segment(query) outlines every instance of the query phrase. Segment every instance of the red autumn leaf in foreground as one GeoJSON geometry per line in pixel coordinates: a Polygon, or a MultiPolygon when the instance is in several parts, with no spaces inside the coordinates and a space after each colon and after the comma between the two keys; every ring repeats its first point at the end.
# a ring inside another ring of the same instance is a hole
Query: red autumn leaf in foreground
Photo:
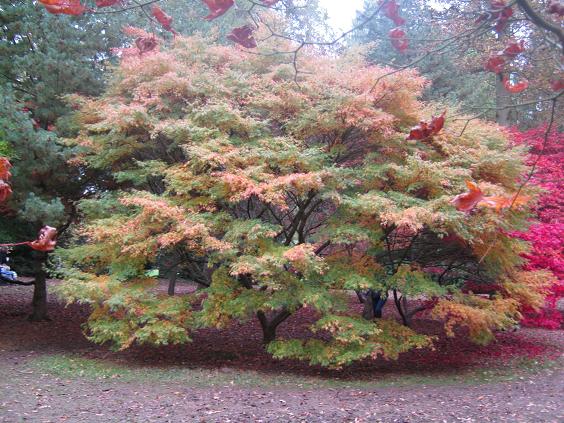
{"type": "Polygon", "coordinates": [[[172,29],[171,25],[172,23],[172,17],[168,15],[159,7],[155,5],[152,8],[152,14],[155,18],[162,26],[164,29],[173,33],[177,33],[172,29]]]}
{"type": "Polygon", "coordinates": [[[416,126],[411,129],[407,140],[422,140],[427,138],[438,133],[443,128],[445,120],[446,111],[437,117],[433,116],[430,123],[422,121],[416,126]]]}
{"type": "Polygon", "coordinates": [[[504,77],[503,82],[504,87],[508,92],[513,93],[519,93],[523,91],[528,88],[529,84],[527,80],[523,80],[519,82],[513,84],[507,77],[504,77]]]}
{"type": "Polygon", "coordinates": [[[552,90],[557,91],[563,90],[564,88],[564,80],[563,78],[559,78],[561,79],[554,80],[550,82],[550,83],[552,90]]]}
{"type": "Polygon", "coordinates": [[[267,6],[272,6],[277,3],[278,3],[279,0],[262,0],[262,3],[267,6]]]}
{"type": "Polygon", "coordinates": [[[11,175],[10,170],[12,166],[8,159],[4,157],[0,157],[0,180],[8,181],[11,177],[11,175]]]}
{"type": "Polygon", "coordinates": [[[513,41],[509,43],[503,51],[503,54],[509,57],[510,58],[515,58],[518,54],[522,53],[525,49],[524,41],[522,40],[518,42],[513,41]]]}
{"type": "Polygon", "coordinates": [[[141,54],[154,50],[157,46],[157,42],[155,38],[151,37],[140,37],[135,40],[135,43],[140,53],[141,54]]]}
{"type": "Polygon", "coordinates": [[[399,16],[399,6],[395,0],[387,0],[389,1],[383,0],[387,2],[383,7],[384,15],[389,18],[394,22],[396,26],[400,26],[405,23],[405,19],[399,16]]]}
{"type": "Polygon", "coordinates": [[[86,9],[80,2],[80,0],[38,0],[46,9],[49,13],[56,14],[81,15],[86,9]]]}
{"type": "Polygon", "coordinates": [[[108,7],[113,6],[119,3],[121,3],[122,0],[95,0],[96,6],[100,8],[104,7],[108,7]]]}
{"type": "Polygon", "coordinates": [[[478,185],[471,181],[466,181],[466,185],[469,191],[465,193],[460,194],[454,197],[450,202],[452,204],[456,207],[457,210],[467,212],[471,211],[479,202],[483,200],[484,195],[478,185]]]}
{"type": "Polygon", "coordinates": [[[206,5],[209,8],[210,12],[204,19],[208,20],[212,20],[222,15],[228,11],[234,4],[234,0],[203,0],[206,5]]]}
{"type": "Polygon", "coordinates": [[[478,186],[478,185],[471,181],[466,181],[468,192],[456,196],[449,202],[452,204],[460,211],[469,212],[477,206],[481,206],[491,208],[495,208],[497,212],[501,211],[503,209],[526,204],[529,200],[528,196],[507,197],[501,196],[492,196],[486,197],[478,186]]]}
{"type": "Polygon", "coordinates": [[[257,45],[255,40],[252,35],[253,31],[249,25],[245,25],[245,26],[234,28],[231,32],[227,37],[229,39],[241,45],[246,48],[255,48],[257,45]]]}
{"type": "Polygon", "coordinates": [[[409,44],[405,33],[401,28],[395,28],[389,31],[389,35],[391,42],[392,46],[397,50],[403,53],[404,51],[408,49],[409,44]]]}
{"type": "Polygon", "coordinates": [[[504,57],[498,54],[489,57],[484,66],[485,69],[492,72],[497,73],[501,73],[504,67],[506,62],[504,57]]]}
{"type": "Polygon", "coordinates": [[[6,181],[0,179],[0,203],[2,203],[6,201],[10,196],[12,192],[10,185],[5,182],[6,181]]]}
{"type": "Polygon", "coordinates": [[[563,17],[564,15],[564,4],[557,0],[550,0],[547,7],[547,12],[550,14],[556,14],[561,17],[563,17]]]}
{"type": "Polygon", "coordinates": [[[31,241],[28,245],[34,250],[46,252],[53,251],[56,245],[56,241],[57,231],[55,228],[48,226],[44,226],[39,232],[37,240],[31,241]]]}

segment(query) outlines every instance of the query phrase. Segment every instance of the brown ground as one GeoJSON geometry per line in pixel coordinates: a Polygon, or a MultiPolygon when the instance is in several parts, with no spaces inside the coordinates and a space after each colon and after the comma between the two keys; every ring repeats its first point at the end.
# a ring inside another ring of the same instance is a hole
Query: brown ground
{"type": "MultiPolygon", "coordinates": [[[[261,349],[258,329],[254,322],[235,326],[226,331],[206,330],[194,335],[194,342],[188,345],[161,348],[135,347],[122,353],[110,353],[107,348],[93,345],[83,337],[80,326],[87,314],[85,307],[75,306],[65,308],[51,296],[50,303],[52,323],[27,323],[31,287],[0,287],[0,422],[172,422],[195,421],[218,422],[277,421],[338,422],[559,422],[564,421],[564,372],[559,359],[564,341],[564,332],[526,329],[517,332],[500,334],[498,341],[487,347],[478,347],[468,343],[440,338],[435,351],[416,351],[405,354],[395,363],[382,360],[361,362],[342,371],[328,371],[292,361],[274,361],[261,349]]],[[[306,336],[311,314],[304,309],[279,331],[282,336],[306,336]]],[[[418,324],[421,331],[440,333],[439,328],[422,319],[418,324]]]]}

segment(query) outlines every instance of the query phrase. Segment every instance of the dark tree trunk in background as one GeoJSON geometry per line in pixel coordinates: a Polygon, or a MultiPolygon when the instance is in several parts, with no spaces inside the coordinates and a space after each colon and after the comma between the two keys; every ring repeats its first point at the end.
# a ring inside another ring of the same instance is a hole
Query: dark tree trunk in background
{"type": "Polygon", "coordinates": [[[373,298],[370,291],[367,293],[361,293],[357,292],[357,295],[360,301],[363,305],[362,317],[367,320],[372,320],[375,318],[374,309],[373,298]]]}
{"type": "Polygon", "coordinates": [[[510,126],[512,122],[512,108],[508,107],[511,103],[510,102],[510,97],[508,93],[504,87],[503,80],[504,74],[500,73],[496,75],[495,94],[496,92],[496,123],[505,126],[510,126]]]}
{"type": "Polygon", "coordinates": [[[46,287],[47,274],[44,268],[47,258],[47,253],[36,251],[33,254],[34,278],[35,276],[32,304],[33,309],[32,313],[29,317],[29,321],[48,321],[52,320],[48,317],[47,310],[47,285],[46,287]]]}
{"type": "Polygon", "coordinates": [[[387,300],[387,293],[383,293],[380,291],[376,291],[371,289],[365,292],[357,291],[357,295],[360,301],[363,305],[362,317],[367,320],[371,320],[382,317],[382,310],[387,300]]]}
{"type": "Polygon", "coordinates": [[[175,289],[177,277],[177,271],[176,267],[169,272],[169,276],[168,295],[170,296],[174,296],[175,294],[175,289]]]}

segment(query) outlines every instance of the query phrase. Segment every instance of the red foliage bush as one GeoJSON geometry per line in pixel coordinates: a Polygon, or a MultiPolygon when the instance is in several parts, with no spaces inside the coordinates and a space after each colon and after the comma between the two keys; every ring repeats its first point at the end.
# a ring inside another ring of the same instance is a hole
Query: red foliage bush
{"type": "Polygon", "coordinates": [[[523,324],[528,326],[541,327],[553,329],[560,328],[564,320],[557,306],[558,300],[564,296],[564,258],[563,254],[564,224],[563,218],[564,194],[564,141],[564,134],[553,131],[550,135],[546,144],[543,149],[545,128],[541,127],[524,132],[515,131],[513,135],[516,144],[528,144],[531,148],[530,164],[536,163],[536,172],[532,179],[533,183],[541,187],[546,191],[541,197],[536,210],[539,222],[530,227],[527,232],[515,233],[514,235],[531,243],[531,251],[525,255],[528,261],[525,267],[529,270],[548,269],[557,277],[558,281],[551,288],[544,307],[540,311],[536,311],[527,309],[523,310],[523,324]]]}

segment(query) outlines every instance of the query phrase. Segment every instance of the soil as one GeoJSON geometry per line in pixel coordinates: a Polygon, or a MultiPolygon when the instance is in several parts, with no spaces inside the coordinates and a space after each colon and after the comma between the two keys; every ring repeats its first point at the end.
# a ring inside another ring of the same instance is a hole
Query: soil
{"type": "MultiPolygon", "coordinates": [[[[193,334],[193,342],[186,345],[161,347],[136,346],[122,352],[111,352],[108,347],[91,344],[83,335],[81,325],[88,316],[88,307],[76,305],[66,307],[53,296],[49,295],[49,312],[52,322],[32,323],[28,321],[32,291],[31,287],[0,287],[0,422],[180,422],[191,421],[220,422],[281,422],[294,421],[319,422],[564,422],[564,370],[561,365],[561,354],[564,343],[564,331],[525,329],[499,334],[497,341],[486,347],[480,347],[459,339],[450,339],[443,336],[440,326],[424,318],[417,320],[418,330],[438,335],[434,351],[418,350],[403,354],[398,361],[366,360],[342,370],[327,370],[290,360],[273,360],[261,347],[259,326],[253,321],[223,330],[203,330],[193,334]],[[85,363],[84,371],[68,367],[75,359],[85,363]],[[89,363],[102,364],[111,370],[91,368],[89,363]],[[194,374],[212,382],[195,382],[194,374]]],[[[307,328],[313,318],[311,310],[303,309],[280,327],[279,337],[308,336],[307,328]]]]}

